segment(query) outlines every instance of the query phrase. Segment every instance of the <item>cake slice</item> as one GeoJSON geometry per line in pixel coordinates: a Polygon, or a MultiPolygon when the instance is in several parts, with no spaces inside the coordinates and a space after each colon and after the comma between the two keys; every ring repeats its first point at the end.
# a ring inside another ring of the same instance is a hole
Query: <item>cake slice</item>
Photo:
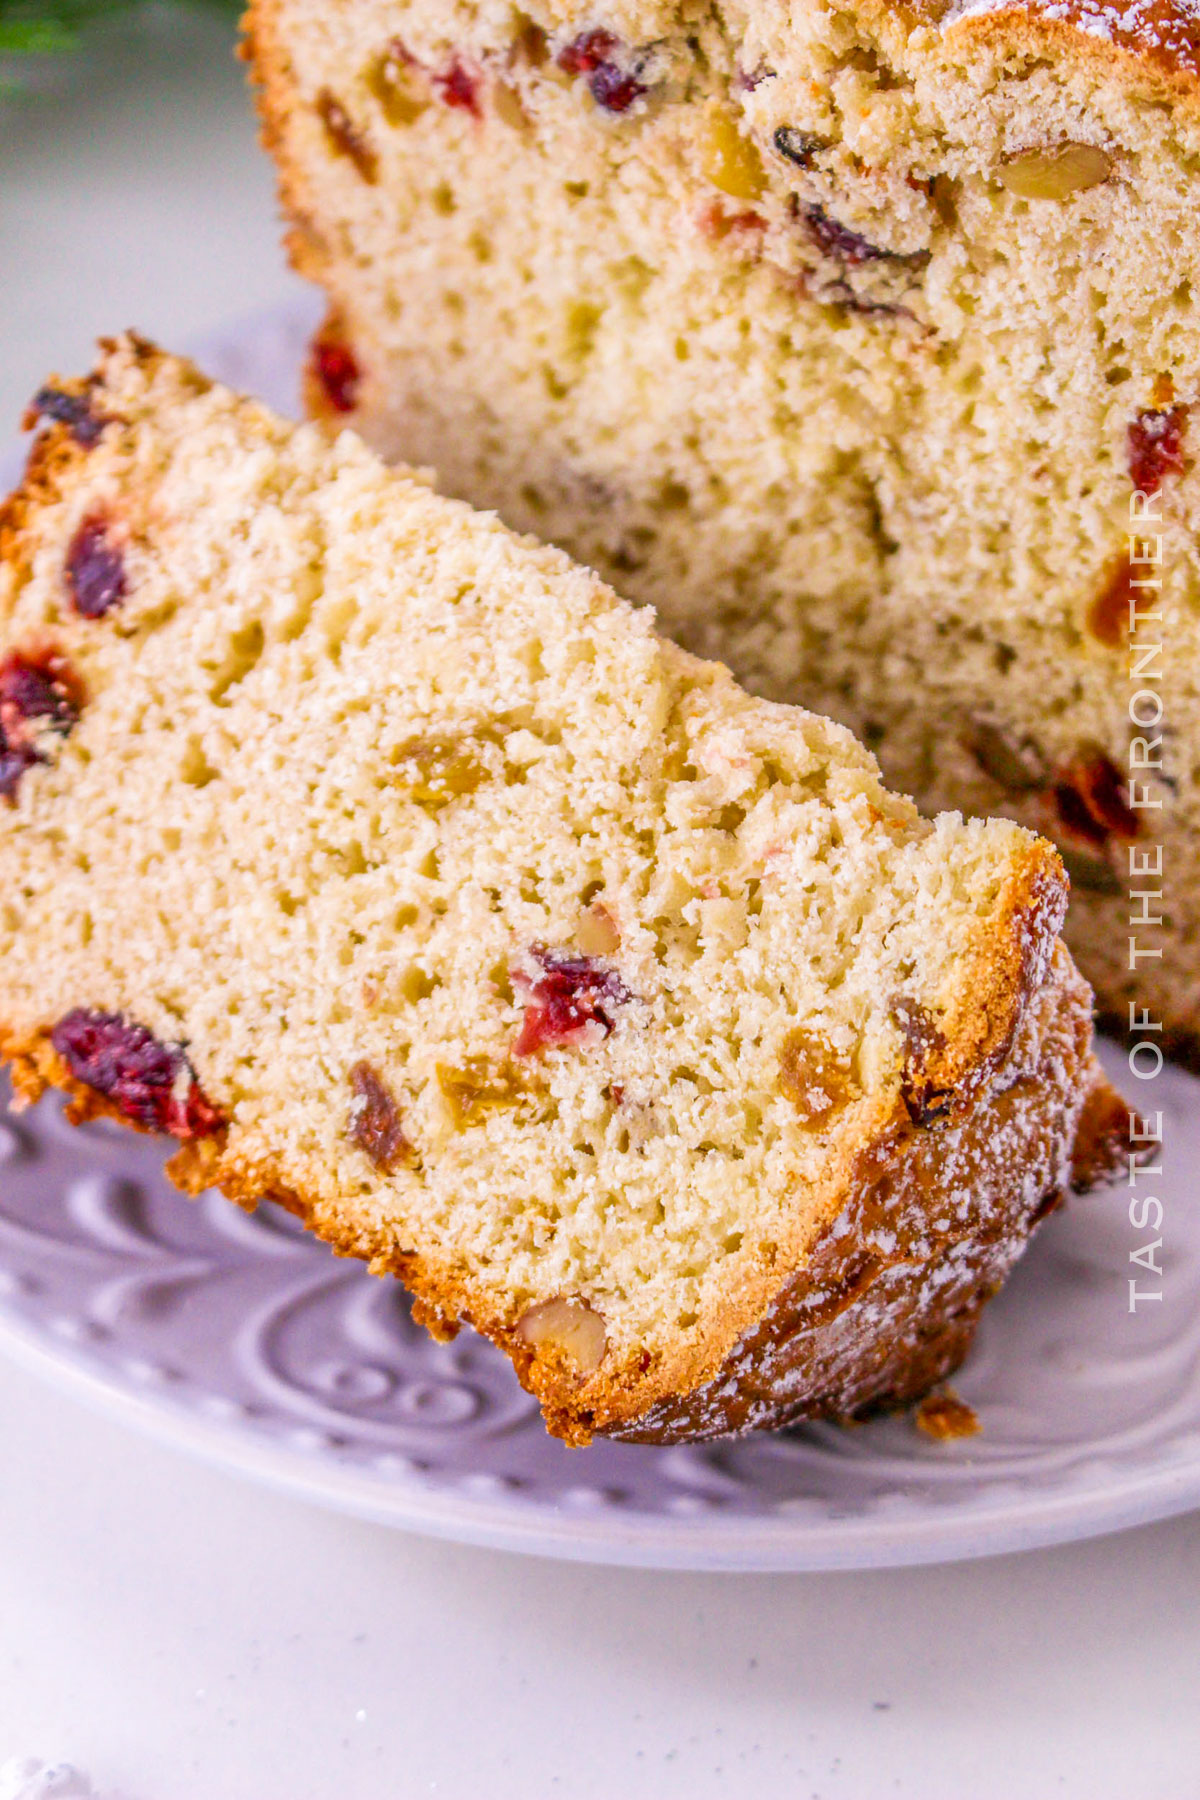
{"type": "Polygon", "coordinates": [[[1058,939],[1066,888],[1054,849],[1013,824],[923,819],[881,785],[873,759],[838,725],[742,694],[725,669],[678,651],[589,572],[375,460],[354,435],[292,427],[132,337],[108,343],[91,378],[45,387],[27,476],[0,516],[0,1039],[22,1097],[63,1086],[78,1120],[102,1112],[179,1140],[170,1173],[189,1192],[214,1184],[242,1203],[279,1199],[339,1251],[401,1276],[436,1335],[470,1324],[503,1347],[563,1438],[700,1436],[908,1399],[945,1373],[965,1351],[979,1309],[1065,1186],[1080,1117],[1090,1160],[1107,1097],[1090,1056],[1090,996],[1058,939]]]}
{"type": "Polygon", "coordinates": [[[830,712],[876,749],[886,778],[935,811],[1003,812],[1057,839],[1075,885],[1066,934],[1105,1008],[1123,1028],[1147,1012],[1180,1052],[1200,1056],[1200,479],[1196,466],[1200,357],[1200,17],[1193,0],[919,0],[914,4],[757,0],[709,10],[658,0],[522,0],[522,8],[409,0],[251,0],[250,45],[297,265],[329,294],[329,316],[314,348],[310,399],[323,416],[352,423],[385,455],[432,463],[444,487],[573,552],[634,599],[655,604],[664,629],[694,652],[722,657],[755,692],[830,712]]]}

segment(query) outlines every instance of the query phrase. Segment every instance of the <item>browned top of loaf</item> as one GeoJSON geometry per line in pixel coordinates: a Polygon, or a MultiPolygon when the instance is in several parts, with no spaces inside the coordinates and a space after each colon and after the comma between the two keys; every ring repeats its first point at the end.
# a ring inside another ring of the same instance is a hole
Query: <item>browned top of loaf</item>
{"type": "Polygon", "coordinates": [[[912,18],[934,22],[945,32],[967,33],[1002,50],[1009,43],[1019,52],[1042,53],[1049,49],[1064,57],[1106,64],[1132,86],[1145,86],[1149,76],[1152,88],[1194,100],[1200,97],[1200,9],[1194,0],[950,0],[926,0],[913,9],[912,18]]]}

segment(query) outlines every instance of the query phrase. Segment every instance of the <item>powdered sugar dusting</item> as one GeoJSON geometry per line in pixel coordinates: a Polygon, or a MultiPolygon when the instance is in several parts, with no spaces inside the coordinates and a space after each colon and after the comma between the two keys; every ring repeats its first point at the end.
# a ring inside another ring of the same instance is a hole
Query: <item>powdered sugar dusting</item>
{"type": "Polygon", "coordinates": [[[1016,0],[955,0],[941,20],[943,28],[967,19],[988,14],[1021,12],[1068,25],[1085,34],[1149,58],[1156,64],[1200,74],[1200,0],[1016,0]]]}

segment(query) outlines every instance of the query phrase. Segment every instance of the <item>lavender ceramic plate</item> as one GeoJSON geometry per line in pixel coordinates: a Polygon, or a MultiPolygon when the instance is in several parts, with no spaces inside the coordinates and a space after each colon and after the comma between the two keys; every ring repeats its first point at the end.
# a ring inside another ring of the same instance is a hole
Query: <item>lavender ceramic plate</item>
{"type": "MultiPolygon", "coordinates": [[[[1200,1083],[1167,1069],[1138,1098],[1164,1115],[1162,1299],[1128,1312],[1129,1276],[1159,1286],[1128,1258],[1151,1234],[1131,1227],[1126,1187],[1080,1201],[1049,1221],[986,1319],[956,1388],[982,1419],[980,1437],[937,1445],[901,1416],[850,1430],[821,1427],[709,1446],[660,1449],[605,1443],[574,1452],[549,1439],[503,1357],[469,1334],[441,1347],[412,1325],[401,1289],[331,1255],[272,1206],[249,1218],[215,1194],[189,1203],[164,1181],[162,1145],[102,1123],[71,1131],[54,1100],[0,1123],[0,1345],[27,1364],[158,1437],[319,1503],[390,1524],[495,1546],[594,1561],[737,1570],[873,1566],[949,1559],[1065,1541],[1200,1506],[1200,1212],[1190,1197],[1190,1171],[1200,1163],[1200,1083]]],[[[305,318],[292,314],[244,324],[201,350],[208,367],[285,405],[291,401],[305,318]]]]}

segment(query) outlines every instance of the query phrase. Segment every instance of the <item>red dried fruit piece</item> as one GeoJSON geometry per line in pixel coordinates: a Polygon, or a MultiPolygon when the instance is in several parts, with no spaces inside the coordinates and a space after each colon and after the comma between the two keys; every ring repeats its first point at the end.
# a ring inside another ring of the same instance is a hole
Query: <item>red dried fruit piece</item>
{"type": "Polygon", "coordinates": [[[537,1054],[546,1049],[558,1047],[594,1048],[614,1030],[613,1008],[633,999],[616,971],[587,956],[567,956],[535,946],[530,954],[543,971],[534,977],[522,971],[513,971],[514,985],[528,1000],[520,1032],[513,1046],[512,1055],[519,1057],[537,1054]]]}
{"type": "Polygon", "coordinates": [[[455,57],[443,73],[430,76],[431,84],[441,101],[449,107],[466,110],[477,118],[481,116],[479,101],[479,79],[455,57]]]}
{"type": "Polygon", "coordinates": [[[1129,426],[1127,433],[1127,451],[1129,475],[1135,489],[1148,495],[1156,493],[1167,475],[1182,473],[1184,469],[1183,444],[1188,418],[1188,407],[1177,405],[1165,410],[1143,410],[1129,426]]]}
{"type": "Polygon", "coordinates": [[[367,184],[374,184],[378,178],[378,156],[366,134],[353,123],[345,107],[328,88],[323,88],[317,96],[316,109],[332,149],[348,158],[367,184]]]}
{"type": "Polygon", "coordinates": [[[399,1108],[389,1088],[368,1062],[360,1061],[349,1071],[353,1098],[349,1137],[366,1155],[378,1172],[388,1176],[413,1159],[414,1151],[402,1128],[399,1108]]]}
{"type": "Polygon", "coordinates": [[[34,397],[27,416],[27,425],[31,426],[39,416],[67,426],[81,447],[90,448],[97,442],[106,425],[112,422],[111,418],[93,410],[91,393],[72,394],[48,385],[41,388],[34,397]]]}
{"type": "Polygon", "coordinates": [[[699,221],[701,228],[707,236],[720,241],[733,234],[753,234],[767,230],[767,219],[751,209],[733,214],[728,214],[719,202],[713,202],[701,213],[699,221]]]}
{"type": "Polygon", "coordinates": [[[1088,612],[1087,621],[1088,630],[1099,642],[1110,648],[1121,648],[1127,641],[1130,624],[1130,602],[1136,592],[1132,585],[1132,569],[1128,554],[1124,553],[1117,561],[1106,584],[1095,597],[1088,612]]]}
{"type": "Polygon", "coordinates": [[[38,741],[47,730],[65,737],[78,720],[81,702],[81,686],[65,658],[50,649],[27,655],[11,651],[0,665],[0,795],[14,802],[19,781],[27,768],[46,759],[38,741]]]}
{"type": "Polygon", "coordinates": [[[89,619],[100,618],[127,596],[127,582],[122,551],[110,540],[107,520],[96,515],[85,519],[72,538],[66,557],[66,579],[75,612],[89,619]]]}
{"type": "Polygon", "coordinates": [[[344,343],[327,339],[317,339],[312,346],[311,365],[314,374],[333,409],[344,414],[352,411],[357,403],[357,390],[362,374],[352,351],[344,343]]]}
{"type": "Polygon", "coordinates": [[[69,1013],[52,1028],[51,1042],[75,1078],[111,1101],[124,1117],[145,1130],[167,1133],[183,1141],[213,1135],[225,1121],[203,1092],[181,1044],[162,1044],[144,1027],[125,1019],[122,1015],[80,1008],[69,1013]]]}
{"type": "Polygon", "coordinates": [[[1053,799],[1062,825],[1070,834],[1092,845],[1104,846],[1111,837],[1127,842],[1135,840],[1140,832],[1140,821],[1130,806],[1126,783],[1119,769],[1103,754],[1081,757],[1063,772],[1053,790],[1053,799]]]}
{"type": "Polygon", "coordinates": [[[597,104],[611,113],[623,113],[648,89],[632,70],[624,69],[611,53],[622,48],[621,40],[604,28],[594,28],[579,35],[559,51],[556,64],[566,73],[585,76],[590,93],[597,104]]]}
{"type": "Polygon", "coordinates": [[[896,995],[889,1005],[889,1015],[901,1033],[905,1054],[901,1080],[901,1095],[915,1125],[925,1127],[945,1116],[953,1104],[953,1090],[934,1086],[929,1071],[930,1065],[945,1048],[945,1038],[928,1009],[908,995],[896,995]]]}

